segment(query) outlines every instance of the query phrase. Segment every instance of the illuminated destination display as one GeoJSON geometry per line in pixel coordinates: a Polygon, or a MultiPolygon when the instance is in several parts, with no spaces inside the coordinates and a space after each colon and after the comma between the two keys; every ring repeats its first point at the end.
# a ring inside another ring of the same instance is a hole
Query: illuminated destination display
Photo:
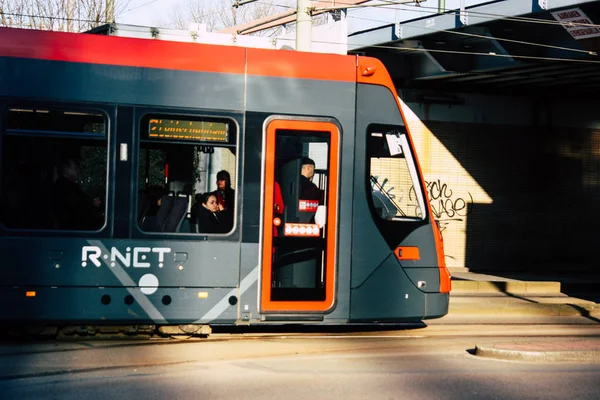
{"type": "Polygon", "coordinates": [[[195,121],[171,119],[150,119],[149,124],[149,137],[163,139],[182,139],[202,141],[221,142],[228,142],[228,124],[223,122],[199,121],[195,121]]]}

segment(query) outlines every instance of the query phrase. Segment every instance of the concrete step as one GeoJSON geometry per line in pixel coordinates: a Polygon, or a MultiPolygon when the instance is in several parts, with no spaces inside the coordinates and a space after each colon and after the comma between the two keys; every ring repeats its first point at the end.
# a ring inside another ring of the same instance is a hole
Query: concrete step
{"type": "Polygon", "coordinates": [[[495,293],[500,292],[505,293],[528,294],[561,294],[561,286],[560,282],[543,282],[519,281],[515,282],[497,281],[460,281],[452,280],[452,294],[465,293],[495,293]]]}
{"type": "Polygon", "coordinates": [[[535,296],[507,294],[461,294],[453,293],[450,298],[449,315],[461,315],[472,316],[479,315],[498,316],[517,315],[540,316],[579,316],[589,318],[593,318],[596,322],[600,322],[600,305],[594,301],[562,295],[555,295],[535,296]]]}
{"type": "Polygon", "coordinates": [[[459,272],[452,272],[452,294],[485,294],[502,293],[525,294],[529,295],[538,294],[566,294],[576,297],[594,298],[598,297],[600,282],[600,275],[558,273],[550,274],[532,274],[504,273],[500,275],[489,273],[459,272]]]}
{"type": "Polygon", "coordinates": [[[571,274],[529,274],[507,273],[503,274],[464,272],[454,271],[452,275],[452,286],[449,315],[473,316],[477,315],[498,316],[514,315],[529,316],[581,316],[599,322],[600,310],[600,293],[597,289],[600,284],[600,277],[571,274]]]}
{"type": "Polygon", "coordinates": [[[528,280],[468,272],[456,272],[452,274],[452,294],[475,293],[511,293],[534,294],[561,294],[561,281],[535,280],[528,280]]]}

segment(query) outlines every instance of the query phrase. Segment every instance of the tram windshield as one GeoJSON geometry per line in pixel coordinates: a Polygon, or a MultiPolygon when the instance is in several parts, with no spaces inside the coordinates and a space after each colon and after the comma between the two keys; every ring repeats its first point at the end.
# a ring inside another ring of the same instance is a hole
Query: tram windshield
{"type": "Polygon", "coordinates": [[[389,127],[373,126],[370,131],[368,141],[369,175],[373,204],[377,215],[383,219],[394,221],[425,219],[425,210],[423,193],[416,166],[404,127],[389,127]]]}

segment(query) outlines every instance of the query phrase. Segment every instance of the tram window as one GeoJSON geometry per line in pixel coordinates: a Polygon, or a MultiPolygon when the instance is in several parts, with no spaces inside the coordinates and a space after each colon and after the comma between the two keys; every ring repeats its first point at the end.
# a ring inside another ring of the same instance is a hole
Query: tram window
{"type": "Polygon", "coordinates": [[[201,234],[227,234],[233,230],[235,217],[236,153],[236,125],[230,120],[177,115],[145,115],[140,122],[141,136],[139,151],[137,220],[139,229],[145,232],[201,234]]]}
{"type": "Polygon", "coordinates": [[[368,182],[371,189],[372,201],[377,215],[383,219],[388,220],[423,219],[425,210],[421,185],[404,127],[371,127],[368,137],[368,149],[369,169],[368,182]]]}
{"type": "Polygon", "coordinates": [[[90,231],[99,230],[105,223],[105,210],[107,186],[107,119],[102,113],[68,109],[15,107],[6,110],[2,146],[1,202],[0,221],[6,228],[46,230],[79,230],[90,231]]]}

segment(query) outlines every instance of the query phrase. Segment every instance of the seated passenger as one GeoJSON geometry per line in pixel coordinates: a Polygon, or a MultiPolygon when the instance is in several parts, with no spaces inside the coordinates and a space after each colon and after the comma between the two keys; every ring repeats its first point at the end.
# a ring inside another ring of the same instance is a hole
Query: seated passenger
{"type": "Polygon", "coordinates": [[[81,189],[77,182],[79,175],[79,167],[73,159],[65,159],[59,163],[59,176],[53,185],[52,203],[55,216],[59,229],[68,230],[99,230],[103,223],[103,218],[100,209],[101,202],[99,198],[93,199],[89,198],[81,189]]]}
{"type": "Polygon", "coordinates": [[[5,226],[12,228],[36,228],[35,223],[37,217],[37,213],[31,213],[39,207],[39,199],[45,197],[34,196],[34,190],[37,186],[34,178],[33,167],[28,161],[19,162],[14,172],[14,178],[3,188],[1,209],[2,213],[2,221],[5,226]]]}
{"type": "Polygon", "coordinates": [[[216,196],[212,193],[205,193],[201,195],[199,203],[197,206],[197,224],[199,233],[225,233],[229,231],[221,219],[224,215],[219,210],[216,196]]]}
{"type": "Polygon", "coordinates": [[[161,186],[149,186],[146,190],[147,195],[149,204],[148,209],[145,215],[152,216],[156,216],[158,210],[161,205],[162,201],[162,197],[166,194],[165,188],[161,186]]]}

